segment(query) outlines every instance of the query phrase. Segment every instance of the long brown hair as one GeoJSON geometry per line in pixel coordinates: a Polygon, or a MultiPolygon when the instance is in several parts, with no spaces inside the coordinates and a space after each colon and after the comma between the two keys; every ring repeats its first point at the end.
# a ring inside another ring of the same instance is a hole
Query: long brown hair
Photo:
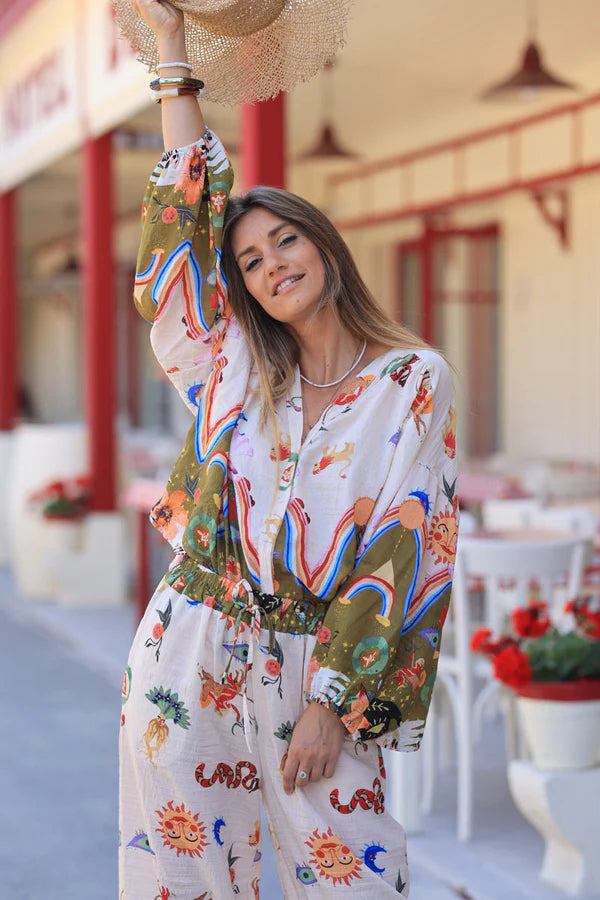
{"type": "Polygon", "coordinates": [[[265,414],[274,414],[275,403],[291,391],[294,375],[294,368],[299,358],[299,348],[295,339],[282,323],[268,315],[247,290],[233,251],[233,234],[236,226],[245,215],[255,208],[263,208],[299,229],[319,250],[325,268],[325,285],[318,309],[334,308],[344,328],[356,338],[378,343],[389,348],[426,349],[429,345],[408,329],[391,319],[377,303],[362,279],[347,245],[331,221],[316,207],[301,197],[281,189],[259,186],[242,195],[230,198],[226,211],[223,236],[222,267],[228,286],[229,301],[248,342],[259,372],[265,414]]]}

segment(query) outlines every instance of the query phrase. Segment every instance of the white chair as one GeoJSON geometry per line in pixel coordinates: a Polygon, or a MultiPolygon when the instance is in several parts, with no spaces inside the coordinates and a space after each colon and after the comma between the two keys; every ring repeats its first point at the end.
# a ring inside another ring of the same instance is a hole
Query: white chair
{"type": "Polygon", "coordinates": [[[493,499],[485,500],[482,504],[481,511],[483,527],[489,530],[498,530],[521,529],[530,527],[531,518],[540,507],[539,500],[530,498],[520,498],[516,499],[493,499]]]}
{"type": "Polygon", "coordinates": [[[492,679],[488,661],[474,655],[470,649],[470,640],[475,624],[484,624],[495,632],[502,632],[511,609],[527,603],[530,584],[534,579],[542,595],[552,603],[556,583],[567,577],[567,595],[572,598],[580,592],[587,542],[578,540],[534,541],[463,536],[459,541],[454,577],[449,634],[443,637],[438,670],[438,683],[423,745],[424,767],[423,809],[429,811],[432,805],[436,772],[435,745],[436,719],[441,687],[453,718],[458,780],[457,797],[457,834],[460,841],[469,841],[472,832],[473,782],[473,756],[475,728],[484,704],[500,685],[492,679]],[[483,602],[483,622],[474,623],[472,613],[473,595],[468,588],[474,577],[479,578],[485,587],[483,602]]]}

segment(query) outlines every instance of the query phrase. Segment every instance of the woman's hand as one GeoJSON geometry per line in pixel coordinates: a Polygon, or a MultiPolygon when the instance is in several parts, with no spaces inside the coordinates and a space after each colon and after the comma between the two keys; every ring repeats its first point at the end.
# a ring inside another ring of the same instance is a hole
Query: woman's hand
{"type": "Polygon", "coordinates": [[[179,31],[183,31],[184,20],[182,11],[165,0],[130,0],[131,5],[149,28],[153,31],[157,38],[171,38],[177,35],[179,31]]]}
{"type": "Polygon", "coordinates": [[[328,778],[333,776],[346,733],[345,727],[338,716],[332,711],[318,703],[314,702],[309,704],[294,728],[283,773],[283,785],[286,793],[291,795],[296,787],[302,787],[311,782],[317,782],[323,777],[328,778]],[[302,779],[297,776],[299,772],[307,772],[308,778],[302,779]]]}

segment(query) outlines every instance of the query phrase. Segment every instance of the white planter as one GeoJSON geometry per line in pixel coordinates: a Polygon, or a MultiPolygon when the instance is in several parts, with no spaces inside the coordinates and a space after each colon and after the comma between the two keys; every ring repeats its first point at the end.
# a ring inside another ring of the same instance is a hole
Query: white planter
{"type": "Polygon", "coordinates": [[[600,756],[600,700],[593,699],[577,701],[552,700],[517,697],[517,704],[521,723],[534,765],[542,771],[559,771],[591,768],[598,764],[600,756]]]}
{"type": "Polygon", "coordinates": [[[13,433],[10,468],[7,474],[6,503],[10,528],[8,539],[10,560],[20,596],[24,599],[56,598],[58,587],[56,580],[46,564],[46,559],[61,549],[63,539],[70,548],[80,540],[81,524],[77,523],[45,520],[37,510],[33,510],[29,501],[29,495],[51,481],[84,474],[87,469],[86,434],[83,424],[63,425],[44,425],[27,423],[17,427],[13,433]]]}

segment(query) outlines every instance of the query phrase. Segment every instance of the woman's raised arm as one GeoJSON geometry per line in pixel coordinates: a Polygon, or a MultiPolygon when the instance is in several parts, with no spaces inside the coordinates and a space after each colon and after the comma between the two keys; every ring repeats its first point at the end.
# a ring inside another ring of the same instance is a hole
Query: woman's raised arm
{"type": "MultiPolygon", "coordinates": [[[[158,361],[194,415],[198,414],[200,396],[226,338],[230,317],[220,265],[224,213],[233,182],[233,172],[225,151],[217,137],[207,130],[195,96],[179,95],[162,99],[163,130],[166,150],[150,177],[142,207],[143,228],[136,269],[134,298],[137,309],[152,324],[151,343],[158,361]]],[[[169,3],[156,0],[129,0],[136,11],[156,35],[161,61],[186,63],[184,24],[182,13],[169,3]]],[[[160,70],[160,74],[189,76],[189,71],[183,66],[160,70]]],[[[237,347],[228,359],[242,359],[237,347]]]]}
{"type": "MultiPolygon", "coordinates": [[[[183,13],[178,9],[163,0],[131,0],[132,6],[156,36],[161,64],[176,62],[187,62],[183,13]]],[[[169,150],[174,148],[186,146],[200,139],[207,129],[196,98],[191,95],[174,96],[161,99],[163,137],[165,149],[169,150]]],[[[174,67],[160,71],[164,77],[190,76],[190,72],[184,67],[174,67]]]]}

